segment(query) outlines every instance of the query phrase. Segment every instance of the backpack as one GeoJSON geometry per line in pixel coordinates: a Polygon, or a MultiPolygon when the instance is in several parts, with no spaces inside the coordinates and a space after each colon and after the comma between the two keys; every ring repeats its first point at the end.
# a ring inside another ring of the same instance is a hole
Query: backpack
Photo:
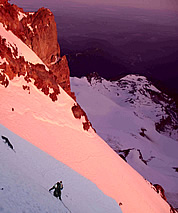
{"type": "Polygon", "coordinates": [[[60,193],[60,183],[59,185],[57,184],[54,185],[55,190],[54,191],[54,195],[55,197],[59,197],[60,193]]]}
{"type": "Polygon", "coordinates": [[[64,189],[63,188],[63,184],[61,182],[60,184],[60,190],[64,189]]]}

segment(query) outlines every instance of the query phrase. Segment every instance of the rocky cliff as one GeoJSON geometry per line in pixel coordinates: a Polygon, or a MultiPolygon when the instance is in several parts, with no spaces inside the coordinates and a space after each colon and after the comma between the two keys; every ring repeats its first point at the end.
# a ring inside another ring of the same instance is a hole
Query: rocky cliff
{"type": "Polygon", "coordinates": [[[22,41],[30,48],[34,51],[44,64],[35,63],[35,64],[27,62],[24,57],[19,55],[18,49],[14,46],[7,45],[7,42],[5,38],[0,37],[0,55],[1,59],[0,66],[1,71],[3,70],[0,75],[1,83],[7,86],[8,84],[8,80],[5,76],[5,74],[8,75],[9,79],[13,79],[16,75],[20,76],[21,75],[26,76],[25,78],[28,82],[31,78],[35,81],[35,85],[40,89],[47,95],[50,94],[50,98],[54,101],[57,100],[57,96],[60,92],[59,89],[58,84],[73,98],[75,99],[75,95],[71,92],[69,79],[70,73],[67,60],[65,56],[61,57],[60,54],[60,48],[57,39],[57,31],[54,16],[50,10],[45,8],[41,8],[36,12],[24,12],[23,9],[11,4],[6,0],[0,0],[0,21],[6,29],[6,30],[11,31],[22,41]],[[52,88],[54,92],[49,94],[49,89],[52,88]],[[50,70],[46,70],[46,66],[50,70]]]}
{"type": "MultiPolygon", "coordinates": [[[[57,30],[54,16],[50,10],[45,8],[41,8],[36,12],[24,12],[23,9],[9,3],[8,0],[0,0],[0,83],[6,87],[9,85],[10,80],[11,80],[22,75],[27,84],[22,85],[22,89],[28,90],[29,95],[31,91],[27,83],[31,82],[46,95],[50,97],[52,101],[57,101],[60,93],[60,85],[75,101],[75,94],[71,92],[70,83],[70,73],[66,56],[60,57],[60,48],[57,39],[57,30]]],[[[75,118],[79,118],[84,117],[83,127],[86,131],[92,126],[88,119],[86,114],[77,103],[76,107],[72,107],[71,110],[75,118]],[[76,113],[81,115],[80,117],[76,117],[76,113]]]]}

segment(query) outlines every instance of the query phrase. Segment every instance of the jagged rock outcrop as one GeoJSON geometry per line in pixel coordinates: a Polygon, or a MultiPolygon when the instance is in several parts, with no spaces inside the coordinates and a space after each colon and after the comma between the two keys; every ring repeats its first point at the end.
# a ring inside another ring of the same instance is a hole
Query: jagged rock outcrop
{"type": "Polygon", "coordinates": [[[154,185],[156,192],[157,190],[157,194],[158,192],[162,198],[166,201],[167,201],[167,199],[165,195],[165,191],[162,186],[158,184],[154,184],[153,187],[154,185]]]}
{"type": "MultiPolygon", "coordinates": [[[[164,188],[160,185],[158,184],[154,184],[153,186],[155,190],[158,194],[160,194],[161,197],[167,202],[167,198],[166,197],[164,188]]],[[[170,213],[177,213],[177,210],[173,208],[174,207],[170,204],[169,204],[169,201],[168,204],[170,205],[170,209],[170,213]]]]}
{"type": "Polygon", "coordinates": [[[8,138],[4,136],[1,136],[1,138],[5,141],[3,142],[9,146],[7,147],[10,147],[14,152],[14,148],[12,144],[8,138]]]}
{"type": "Polygon", "coordinates": [[[87,75],[87,79],[90,84],[91,84],[92,79],[94,79],[98,82],[102,83],[102,77],[96,72],[92,72],[94,73],[90,73],[87,75]]]}
{"type": "Polygon", "coordinates": [[[1,58],[5,58],[7,62],[5,62],[2,64],[0,64],[0,69],[4,71],[0,73],[0,83],[6,87],[8,86],[9,82],[9,80],[11,80],[16,76],[24,76],[24,78],[27,82],[27,83],[31,81],[33,78],[34,82],[34,85],[43,92],[50,97],[53,101],[57,101],[57,96],[60,92],[58,84],[57,85],[55,74],[54,76],[52,72],[46,70],[45,65],[41,64],[35,64],[27,62],[22,56],[18,57],[18,53],[16,48],[13,52],[12,54],[11,48],[6,45],[6,39],[0,37],[0,54],[1,58]],[[51,88],[53,92],[49,93],[49,92],[49,88],[51,88]]]}
{"type": "Polygon", "coordinates": [[[131,149],[121,150],[115,150],[116,154],[117,152],[121,158],[127,162],[127,158],[131,152],[135,152],[140,160],[146,165],[153,159],[155,158],[154,156],[150,156],[147,160],[143,158],[143,156],[140,149],[130,148],[131,149]]]}
{"type": "MultiPolygon", "coordinates": [[[[16,74],[20,75],[20,74],[28,72],[28,76],[32,78],[35,76],[36,85],[44,91],[48,95],[48,86],[56,91],[57,91],[56,85],[59,84],[71,97],[75,99],[75,95],[71,92],[70,87],[70,82],[69,78],[70,74],[68,63],[65,56],[61,57],[60,54],[60,48],[57,39],[57,30],[55,21],[54,16],[50,10],[45,8],[41,8],[36,12],[33,13],[29,12],[24,12],[22,8],[17,7],[16,5],[12,5],[5,0],[0,0],[0,21],[6,29],[6,30],[10,30],[19,38],[29,47],[33,50],[50,70],[46,77],[44,74],[46,68],[38,65],[29,65],[25,60],[19,57],[17,61],[17,51],[13,58],[11,49],[8,47],[6,51],[4,51],[5,47],[5,40],[1,38],[0,54],[1,58],[6,58],[7,62],[6,64],[0,64],[0,69],[2,69],[2,65],[5,73],[12,79],[16,74]],[[34,74],[36,69],[38,71],[34,74]],[[48,79],[49,75],[51,80],[48,79]],[[31,71],[31,67],[33,71],[31,71]]],[[[56,100],[56,96],[59,92],[54,92],[55,94],[51,95],[53,101],[56,100]]],[[[8,85],[2,73],[0,79],[4,79],[2,84],[8,85]]]]}
{"type": "Polygon", "coordinates": [[[10,30],[17,36],[33,50],[42,60],[45,64],[50,65],[51,62],[54,62],[54,58],[60,58],[60,48],[57,39],[57,30],[55,21],[54,16],[50,10],[45,8],[41,8],[36,12],[33,13],[29,12],[24,12],[22,8],[17,7],[16,5],[12,5],[6,1],[0,1],[1,5],[0,14],[0,22],[3,23],[7,30],[10,30]]]}
{"type": "Polygon", "coordinates": [[[20,34],[21,31],[23,31],[23,27],[21,23],[18,18],[18,14],[22,13],[23,11],[23,9],[19,8],[15,5],[12,5],[5,0],[0,0],[0,22],[3,23],[4,26],[6,26],[6,29],[20,34]]]}
{"type": "MultiPolygon", "coordinates": [[[[92,125],[88,119],[88,118],[85,112],[80,106],[79,104],[75,104],[72,108],[71,111],[72,109],[73,114],[76,119],[82,119],[80,118],[84,117],[84,122],[82,123],[83,125],[83,129],[88,131],[91,126],[92,129],[92,125]]],[[[93,130],[96,132],[94,128],[93,130]]]]}
{"type": "Polygon", "coordinates": [[[50,66],[51,62],[53,63],[57,61],[60,57],[60,48],[57,39],[57,31],[56,24],[54,18],[54,16],[50,10],[45,8],[40,8],[37,12],[33,13],[26,13],[25,15],[20,22],[21,22],[24,27],[24,33],[22,38],[25,43],[40,57],[45,64],[50,66]]]}

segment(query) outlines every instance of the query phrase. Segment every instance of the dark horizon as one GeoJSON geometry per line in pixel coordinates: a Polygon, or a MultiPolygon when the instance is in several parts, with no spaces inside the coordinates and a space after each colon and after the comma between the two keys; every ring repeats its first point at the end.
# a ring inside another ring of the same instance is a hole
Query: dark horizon
{"type": "Polygon", "coordinates": [[[33,7],[38,6],[42,7],[45,6],[51,7],[51,8],[55,6],[55,8],[61,5],[66,5],[70,6],[70,5],[78,7],[80,5],[85,5],[89,7],[92,6],[96,6],[102,7],[100,6],[113,7],[125,7],[136,8],[152,10],[168,10],[174,12],[178,11],[178,4],[176,0],[151,0],[147,1],[141,0],[102,0],[102,2],[99,0],[66,0],[51,0],[50,2],[47,0],[41,0],[35,1],[37,0],[31,0],[30,2],[26,0],[10,0],[10,3],[13,3],[19,5],[17,6],[24,5],[33,6],[33,7]]]}
{"type": "MultiPolygon", "coordinates": [[[[96,71],[103,77],[109,79],[116,79],[125,74],[133,73],[145,75],[160,85],[166,90],[178,94],[177,76],[178,64],[178,16],[177,5],[169,3],[165,0],[165,5],[170,4],[168,8],[155,6],[159,1],[152,5],[146,7],[135,5],[137,7],[125,7],[129,5],[119,5],[113,6],[113,4],[107,5],[108,1],[103,5],[91,3],[88,6],[87,1],[76,0],[68,1],[62,1],[54,0],[49,2],[42,0],[35,3],[18,0],[14,0],[9,2],[24,7],[25,11],[36,10],[42,6],[48,7],[54,14],[57,25],[58,35],[58,39],[61,49],[61,53],[67,55],[71,72],[71,76],[75,76],[80,77],[96,71]],[[170,11],[171,5],[175,6],[170,11]]],[[[134,2],[139,2],[139,0],[134,2]]]]}

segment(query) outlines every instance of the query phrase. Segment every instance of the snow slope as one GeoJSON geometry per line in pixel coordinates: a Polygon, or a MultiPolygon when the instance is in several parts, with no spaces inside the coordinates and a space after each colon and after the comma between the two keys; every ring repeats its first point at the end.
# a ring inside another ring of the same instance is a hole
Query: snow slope
{"type": "MultiPolygon", "coordinates": [[[[167,213],[171,210],[169,206],[155,191],[149,183],[114,152],[91,128],[87,131],[83,131],[82,119],[75,119],[71,109],[75,104],[74,100],[65,93],[61,88],[56,102],[52,102],[50,98],[44,94],[34,86],[33,82],[27,83],[22,75],[21,77],[17,77],[10,81],[7,88],[1,85],[0,86],[1,101],[0,108],[0,116],[1,124],[53,157],[57,160],[65,164],[97,185],[98,188],[103,191],[103,193],[114,199],[120,206],[124,213],[136,212],[139,213],[167,213]],[[30,90],[23,90],[23,86],[29,86],[30,90]]],[[[25,54],[29,56],[32,52],[26,49],[25,54]]],[[[22,52],[20,49],[18,52],[22,52]]],[[[108,119],[108,125],[110,124],[108,119]]]]}
{"type": "Polygon", "coordinates": [[[28,213],[33,212],[37,213],[52,212],[59,212],[63,213],[70,212],[77,213],[106,212],[121,213],[121,209],[115,201],[101,192],[92,182],[83,177],[73,170],[42,151],[23,139],[13,133],[0,124],[0,177],[0,212],[4,213],[7,212],[20,213],[24,212],[28,213]],[[50,194],[48,191],[58,180],[63,180],[64,188],[62,192],[62,199],[64,204],[50,194]],[[14,148],[15,152],[7,146],[2,139],[1,136],[6,136],[10,141],[14,148]]]}
{"type": "Polygon", "coordinates": [[[6,39],[6,46],[10,48],[12,53],[14,53],[17,49],[17,58],[20,58],[18,57],[23,56],[25,59],[27,61],[34,64],[41,64],[45,65],[46,70],[50,70],[47,67],[37,55],[24,43],[16,36],[9,30],[9,31],[6,30],[2,23],[0,23],[0,35],[1,37],[6,39]]]}
{"type": "Polygon", "coordinates": [[[103,140],[96,135],[93,131],[87,132],[83,130],[81,121],[74,118],[71,111],[71,107],[74,101],[62,90],[57,102],[53,103],[49,98],[39,91],[36,88],[33,84],[29,83],[30,89],[30,94],[21,88],[25,81],[21,78],[15,78],[6,89],[0,85],[1,101],[1,107],[0,111],[1,123],[20,136],[29,141],[58,160],[64,163],[79,173],[93,182],[107,195],[115,199],[119,203],[123,204],[121,207],[123,211],[128,213],[134,210],[136,212],[149,212],[168,212],[169,208],[162,198],[157,194],[145,180],[105,144],[103,140]],[[11,111],[13,107],[15,111],[11,111]]]}
{"type": "MultiPolygon", "coordinates": [[[[157,100],[156,103],[151,99],[148,89],[159,93],[161,92],[148,82],[145,77],[141,76],[129,75],[120,80],[120,82],[110,82],[103,79],[91,79],[91,85],[85,77],[80,79],[76,78],[71,78],[71,89],[75,92],[78,102],[87,113],[88,117],[96,131],[117,153],[123,155],[127,153],[126,159],[129,164],[148,180],[154,184],[160,184],[165,190],[169,201],[176,207],[178,207],[178,173],[176,173],[174,168],[176,168],[178,164],[178,159],[177,155],[178,145],[177,141],[171,138],[158,133],[155,129],[155,124],[161,116],[166,116],[165,109],[166,103],[157,100]],[[141,128],[146,128],[145,137],[140,136],[141,128]]],[[[172,132],[172,136],[178,139],[177,135],[177,131],[172,132]]]]}

